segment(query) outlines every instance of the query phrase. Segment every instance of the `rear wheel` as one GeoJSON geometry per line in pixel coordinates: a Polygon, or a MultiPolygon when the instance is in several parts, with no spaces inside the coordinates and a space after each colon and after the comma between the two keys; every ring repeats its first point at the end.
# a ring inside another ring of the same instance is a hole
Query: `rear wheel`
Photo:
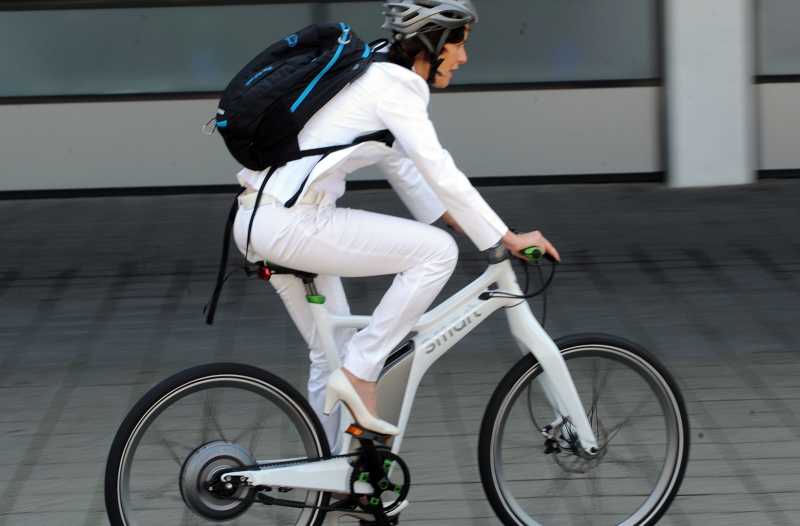
{"type": "Polygon", "coordinates": [[[557,342],[568,367],[599,443],[599,451],[591,456],[581,449],[574,428],[567,422],[550,432],[557,438],[547,444],[542,431],[547,425],[561,420],[548,402],[542,387],[542,367],[531,354],[522,358],[502,380],[490,401],[483,419],[479,441],[479,465],[484,489],[495,512],[505,525],[617,524],[634,525],[655,523],[668,508],[679,488],[688,461],[689,439],[688,419],[682,397],[673,379],[660,363],[638,346],[618,338],[602,335],[568,337],[557,342]]]}
{"type": "MultiPolygon", "coordinates": [[[[318,458],[329,456],[329,445],[318,419],[304,398],[291,386],[276,376],[255,367],[236,364],[212,364],[189,369],[177,374],[154,387],[135,405],[122,424],[113,442],[106,467],[105,496],[108,516],[113,526],[151,526],[169,524],[207,525],[222,522],[240,525],[294,526],[322,524],[324,512],[311,508],[300,509],[254,504],[253,489],[246,486],[209,490],[208,485],[221,470],[241,468],[263,462],[282,459],[318,458]]],[[[302,490],[292,490],[279,497],[303,502],[311,507],[327,505],[329,494],[302,490]]]]}

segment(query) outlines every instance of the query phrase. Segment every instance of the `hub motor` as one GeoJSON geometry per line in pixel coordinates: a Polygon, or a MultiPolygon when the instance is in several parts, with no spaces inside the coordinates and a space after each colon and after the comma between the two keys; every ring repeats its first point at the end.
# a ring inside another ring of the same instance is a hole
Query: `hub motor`
{"type": "Polygon", "coordinates": [[[237,470],[249,466],[254,466],[257,462],[249,452],[238,445],[222,441],[214,441],[201,446],[189,455],[183,464],[180,476],[180,489],[182,497],[187,506],[196,514],[215,521],[225,521],[230,520],[244,513],[253,503],[255,492],[254,488],[232,481],[228,483],[220,483],[221,474],[232,469],[237,470]]]}

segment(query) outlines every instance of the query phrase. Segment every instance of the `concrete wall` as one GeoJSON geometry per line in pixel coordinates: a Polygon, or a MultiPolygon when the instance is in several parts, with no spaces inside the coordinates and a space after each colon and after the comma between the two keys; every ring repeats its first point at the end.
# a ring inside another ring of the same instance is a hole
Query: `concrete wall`
{"type": "Polygon", "coordinates": [[[765,84],[757,86],[757,104],[759,119],[760,168],[767,170],[800,170],[800,102],[800,83],[787,83],[783,84],[765,84]]]}
{"type": "MultiPolygon", "coordinates": [[[[0,105],[0,191],[229,184],[235,182],[236,163],[230,158],[219,137],[203,136],[200,128],[214,113],[216,100],[202,100],[73,103],[58,104],[0,105]]],[[[537,91],[513,91],[434,94],[431,109],[442,141],[469,176],[502,176],[645,172],[660,171],[658,88],[628,88],[537,91]]],[[[367,170],[354,178],[374,178],[380,176],[367,170]]]]}
{"type": "Polygon", "coordinates": [[[751,0],[666,0],[665,9],[666,85],[668,101],[668,135],[669,183],[673,186],[701,186],[749,183],[755,179],[755,138],[754,121],[752,10],[751,0]]]}

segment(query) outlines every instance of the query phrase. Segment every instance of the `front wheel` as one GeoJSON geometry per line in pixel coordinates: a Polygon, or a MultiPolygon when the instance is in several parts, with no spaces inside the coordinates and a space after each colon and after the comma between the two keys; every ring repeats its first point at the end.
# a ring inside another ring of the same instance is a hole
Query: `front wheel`
{"type": "Polygon", "coordinates": [[[292,508],[255,504],[254,488],[233,486],[228,490],[214,493],[208,488],[222,470],[247,468],[263,462],[290,459],[319,458],[329,456],[329,447],[320,423],[305,399],[291,386],[279,378],[258,368],[237,364],[212,364],[192,368],[177,374],[155,386],[135,405],[123,422],[113,442],[106,467],[105,498],[108,516],[112,526],[156,526],[185,524],[198,525],[224,524],[272,526],[309,526],[322,524],[325,513],[317,508],[328,504],[329,494],[281,487],[281,497],[305,503],[308,508],[292,508]]]}
{"type": "Polygon", "coordinates": [[[599,451],[589,455],[581,448],[573,426],[552,408],[542,386],[542,368],[533,355],[526,355],[507,373],[492,396],[483,419],[479,441],[479,465],[483,487],[495,512],[505,525],[533,525],[602,524],[645,525],[654,524],[668,508],[679,488],[688,462],[689,428],[685,405],[675,381],[658,361],[633,343],[611,336],[588,335],[564,338],[557,342],[571,374],[598,441],[599,451]],[[554,423],[550,441],[542,434],[543,428],[554,423]]]}

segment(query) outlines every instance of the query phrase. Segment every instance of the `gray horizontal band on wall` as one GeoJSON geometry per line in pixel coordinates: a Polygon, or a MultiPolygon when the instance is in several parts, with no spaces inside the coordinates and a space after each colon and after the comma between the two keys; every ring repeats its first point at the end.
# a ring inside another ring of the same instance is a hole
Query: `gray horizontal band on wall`
{"type": "MultiPolygon", "coordinates": [[[[1,121],[15,125],[0,128],[1,191],[122,187],[209,185],[233,183],[239,167],[231,158],[220,138],[203,136],[200,128],[215,113],[217,100],[205,98],[196,100],[132,101],[0,106],[1,121]]],[[[440,137],[463,171],[472,176],[499,177],[533,173],[544,175],[602,173],[637,173],[661,171],[658,134],[659,87],[613,89],[483,92],[433,95],[431,115],[440,137]],[[475,115],[475,108],[491,108],[491,112],[475,115]]],[[[352,176],[352,180],[383,178],[379,171],[366,169],[352,176]]]]}
{"type": "MultiPolygon", "coordinates": [[[[658,87],[663,86],[662,79],[613,79],[609,80],[568,81],[521,83],[496,83],[453,85],[445,90],[433,89],[434,93],[456,93],[514,91],[570,90],[591,89],[658,87]]],[[[221,96],[221,92],[173,92],[169,93],[150,93],[117,95],[112,94],[49,96],[15,97],[0,97],[0,105],[54,104],[67,103],[124,102],[139,101],[186,100],[215,100],[221,96]]]]}

